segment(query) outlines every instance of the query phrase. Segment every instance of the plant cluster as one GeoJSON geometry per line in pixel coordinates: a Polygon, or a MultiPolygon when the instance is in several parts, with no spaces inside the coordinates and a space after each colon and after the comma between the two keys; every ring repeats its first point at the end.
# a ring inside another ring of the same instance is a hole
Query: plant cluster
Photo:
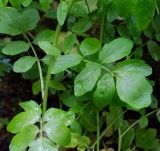
{"type": "Polygon", "coordinates": [[[40,104],[33,100],[23,101],[19,104],[24,111],[15,116],[8,124],[7,130],[15,135],[12,140],[9,147],[9,151],[58,151],[59,148],[76,148],[80,151],[90,150],[111,149],[126,151],[140,150],[159,151],[160,145],[156,128],[149,128],[150,121],[149,116],[156,115],[159,120],[158,101],[152,93],[155,82],[148,78],[152,73],[152,68],[143,59],[147,53],[151,60],[160,61],[160,14],[159,10],[160,6],[160,0],[62,0],[58,1],[54,0],[0,0],[0,33],[2,38],[0,40],[0,76],[5,76],[5,73],[12,71],[19,73],[25,78],[33,81],[32,89],[33,95],[37,95],[41,94],[40,104]],[[59,106],[48,108],[49,101],[55,101],[59,106]],[[139,116],[136,120],[134,116],[128,117],[129,113],[135,113],[139,116]],[[49,94],[55,96],[56,100],[48,100],[49,94]]]}

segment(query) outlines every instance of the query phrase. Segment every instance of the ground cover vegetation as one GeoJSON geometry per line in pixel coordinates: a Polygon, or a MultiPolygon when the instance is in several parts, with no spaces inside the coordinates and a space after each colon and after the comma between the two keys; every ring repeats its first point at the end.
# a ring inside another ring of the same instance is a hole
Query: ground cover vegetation
{"type": "Polygon", "coordinates": [[[159,93],[160,87],[160,45],[160,0],[50,0],[0,0],[0,106],[0,146],[0,150],[5,151],[56,151],[60,150],[97,151],[160,151],[160,134],[159,123],[160,119],[159,102],[160,97],[159,93]]]}

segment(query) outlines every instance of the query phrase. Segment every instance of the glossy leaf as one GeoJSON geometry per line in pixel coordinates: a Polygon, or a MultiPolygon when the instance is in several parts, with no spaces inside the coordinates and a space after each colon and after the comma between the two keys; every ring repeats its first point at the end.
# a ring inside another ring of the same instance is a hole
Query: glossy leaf
{"type": "Polygon", "coordinates": [[[149,83],[145,78],[143,75],[133,72],[123,72],[125,73],[118,74],[116,85],[117,91],[120,98],[123,101],[129,105],[134,108],[139,109],[147,107],[151,104],[151,99],[152,87],[149,83]]]}
{"type": "Polygon", "coordinates": [[[69,128],[62,123],[62,121],[56,120],[52,120],[48,122],[44,125],[44,129],[43,129],[46,133],[49,138],[50,139],[54,142],[59,145],[64,146],[69,144],[71,140],[71,132],[69,128]]]}
{"type": "Polygon", "coordinates": [[[52,142],[48,139],[44,137],[41,137],[35,140],[35,141],[31,143],[29,151],[58,151],[58,147],[57,146],[52,143],[54,142],[52,142]]]}
{"type": "Polygon", "coordinates": [[[41,113],[41,108],[40,107],[35,101],[31,100],[30,101],[22,102],[19,104],[25,111],[35,111],[39,113],[40,115],[41,113]]]}
{"type": "Polygon", "coordinates": [[[96,53],[100,48],[100,43],[98,39],[94,38],[87,38],[81,43],[80,48],[81,51],[84,56],[90,55],[96,53]]]}
{"type": "Polygon", "coordinates": [[[60,54],[60,50],[50,43],[45,41],[40,41],[42,42],[38,42],[39,46],[46,54],[55,56],[59,56],[60,54]]]}
{"type": "Polygon", "coordinates": [[[14,72],[20,73],[21,72],[25,72],[31,69],[34,64],[35,64],[36,60],[36,58],[31,56],[25,56],[23,57],[22,57],[14,63],[14,67],[13,68],[14,72]]]}
{"type": "Polygon", "coordinates": [[[58,120],[67,126],[71,125],[75,119],[75,115],[74,113],[69,111],[67,112],[60,109],[55,108],[52,108],[48,109],[44,115],[44,120],[46,121],[50,121],[54,119],[54,120],[58,120]]]}
{"type": "Polygon", "coordinates": [[[7,127],[7,130],[12,133],[16,133],[22,131],[25,127],[29,125],[34,124],[39,121],[40,116],[38,112],[36,111],[28,111],[20,113],[13,118],[10,122],[7,127]]]}
{"type": "Polygon", "coordinates": [[[120,38],[116,39],[107,44],[104,45],[101,52],[99,56],[99,61],[103,63],[109,63],[114,62],[123,58],[129,55],[133,46],[133,42],[128,39],[124,38],[120,38]]]}
{"type": "Polygon", "coordinates": [[[110,101],[111,101],[115,91],[115,85],[114,80],[112,74],[107,74],[103,75],[99,81],[97,83],[97,87],[94,94],[94,99],[93,99],[96,106],[100,109],[101,109],[110,103],[110,101]]]}
{"type": "Polygon", "coordinates": [[[143,61],[142,60],[131,59],[127,60],[126,60],[122,62],[116,64],[115,68],[112,70],[117,73],[129,72],[133,72],[141,74],[145,76],[148,76],[152,74],[152,68],[143,61]]]}
{"type": "Polygon", "coordinates": [[[38,127],[34,125],[30,125],[28,126],[21,131],[21,132],[14,136],[9,147],[9,150],[12,151],[22,151],[26,150],[26,149],[34,140],[35,139],[38,132],[38,127]]]}
{"type": "Polygon", "coordinates": [[[67,2],[63,1],[61,1],[58,6],[57,13],[57,19],[60,25],[63,25],[65,21],[67,14],[68,9],[67,4],[67,2]]]}
{"type": "Polygon", "coordinates": [[[73,53],[71,54],[63,55],[58,57],[55,62],[52,68],[52,74],[54,74],[64,71],[68,68],[78,65],[81,61],[81,56],[75,53],[75,54],[73,53]]]}
{"type": "Polygon", "coordinates": [[[147,42],[148,49],[151,56],[155,61],[159,61],[160,59],[160,46],[154,41],[151,40],[147,42]]]}
{"type": "Polygon", "coordinates": [[[155,13],[155,2],[152,0],[138,0],[135,8],[133,12],[133,15],[137,26],[140,30],[144,30],[149,24],[153,18],[155,13]]]}
{"type": "Polygon", "coordinates": [[[99,64],[95,63],[87,63],[85,68],[79,73],[74,82],[74,92],[76,96],[80,96],[86,93],[87,92],[91,91],[95,85],[101,73],[101,66],[99,64]]]}
{"type": "Polygon", "coordinates": [[[28,51],[28,50],[30,46],[29,44],[23,41],[16,41],[12,42],[8,44],[2,49],[2,53],[8,55],[16,55],[21,53],[24,52],[28,51]]]}

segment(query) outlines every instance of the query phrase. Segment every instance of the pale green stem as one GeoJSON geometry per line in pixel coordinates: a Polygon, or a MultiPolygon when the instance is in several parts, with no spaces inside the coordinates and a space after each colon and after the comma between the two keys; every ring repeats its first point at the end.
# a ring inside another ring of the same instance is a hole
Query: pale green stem
{"type": "Polygon", "coordinates": [[[32,50],[37,62],[38,66],[40,79],[41,87],[42,100],[43,100],[44,94],[44,83],[42,69],[38,56],[30,40],[26,34],[23,34],[26,39],[30,45],[32,50]]]}
{"type": "Polygon", "coordinates": [[[122,139],[121,132],[121,128],[118,128],[118,139],[119,137],[118,142],[118,151],[121,151],[122,139]]]}
{"type": "MultiPolygon", "coordinates": [[[[50,56],[49,61],[48,69],[46,79],[45,88],[43,102],[43,116],[46,111],[47,109],[47,107],[48,93],[49,89],[49,85],[51,77],[51,73],[52,67],[54,64],[54,57],[52,56],[50,56]]],[[[53,44],[56,48],[58,40],[62,26],[59,24],[58,23],[56,30],[53,42],[53,44]]],[[[68,4],[68,13],[71,8],[74,1],[75,0],[70,0],[68,4]]]]}
{"type": "Polygon", "coordinates": [[[96,145],[98,141],[102,139],[108,131],[119,118],[124,115],[127,111],[128,110],[125,111],[115,118],[110,124],[110,125],[107,126],[107,127],[102,133],[96,141],[91,147],[92,148],[96,145]]]}
{"type": "Polygon", "coordinates": [[[99,111],[97,111],[97,141],[98,139],[97,144],[97,151],[101,150],[100,149],[100,138],[99,140],[100,134],[100,122],[99,115],[99,111]]]}
{"type": "MultiPolygon", "coordinates": [[[[131,126],[127,128],[121,135],[122,138],[131,128],[132,128],[137,124],[139,123],[140,119],[136,121],[131,125],[129,125],[131,126]]],[[[148,113],[149,114],[144,115],[148,117],[149,116],[157,112],[159,110],[157,109],[153,111],[148,113]]]]}

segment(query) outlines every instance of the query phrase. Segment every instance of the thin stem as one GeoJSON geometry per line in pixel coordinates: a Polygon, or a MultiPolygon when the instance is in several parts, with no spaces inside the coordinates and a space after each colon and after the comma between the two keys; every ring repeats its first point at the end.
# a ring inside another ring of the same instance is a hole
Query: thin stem
{"type": "Polygon", "coordinates": [[[91,14],[90,8],[88,4],[88,1],[86,0],[85,1],[88,11],[90,20],[92,23],[93,25],[93,22],[91,14]]]}
{"type": "Polygon", "coordinates": [[[102,133],[96,141],[91,147],[92,148],[96,145],[98,141],[102,139],[108,131],[119,118],[124,115],[127,111],[126,109],[125,111],[115,118],[110,124],[110,125],[107,126],[107,127],[102,133]]]}
{"type": "MultiPolygon", "coordinates": [[[[49,64],[47,73],[45,87],[43,101],[43,115],[46,111],[47,107],[48,93],[49,89],[49,85],[51,77],[51,73],[52,67],[54,63],[54,58],[51,54],[49,57],[49,64]]],[[[53,44],[53,45],[57,46],[57,43],[59,36],[62,26],[58,24],[56,30],[54,39],[53,44]]]]}
{"type": "MultiPolygon", "coordinates": [[[[47,109],[47,107],[48,93],[49,89],[49,85],[51,77],[51,73],[52,67],[54,64],[54,57],[52,56],[50,56],[49,60],[49,64],[47,74],[45,86],[45,88],[43,102],[43,116],[46,111],[47,109]]],[[[53,44],[56,48],[58,40],[62,26],[59,24],[58,23],[56,30],[53,42],[53,44]]],[[[70,0],[68,4],[68,12],[69,12],[71,8],[74,1],[75,0],[70,0]]]]}
{"type": "Polygon", "coordinates": [[[121,141],[122,142],[121,129],[122,128],[118,128],[118,139],[119,137],[118,142],[118,151],[121,151],[121,143],[122,145],[121,141]]]}
{"type": "MultiPolygon", "coordinates": [[[[101,24],[100,33],[100,38],[101,48],[102,46],[103,41],[104,29],[105,17],[105,13],[103,13],[101,24]]],[[[104,10],[105,7],[103,5],[103,10],[104,10]]],[[[103,12],[104,12],[105,11],[103,11],[103,12]]]]}
{"type": "Polygon", "coordinates": [[[44,120],[40,119],[40,135],[41,139],[43,136],[43,121],[44,120]]]}
{"type": "Polygon", "coordinates": [[[100,122],[99,115],[99,111],[97,111],[97,141],[98,139],[97,144],[97,151],[101,150],[100,149],[100,138],[99,140],[100,134],[100,122]]]}
{"type": "Polygon", "coordinates": [[[38,66],[40,79],[41,87],[42,100],[43,100],[44,94],[44,83],[42,69],[38,56],[30,40],[26,34],[23,34],[25,38],[28,42],[30,45],[32,50],[37,62],[38,66]]]}
{"type": "MultiPolygon", "coordinates": [[[[131,127],[129,127],[122,133],[121,137],[122,137],[132,128],[141,121],[140,120],[140,119],[134,122],[134,123],[129,126],[131,127]]],[[[149,114],[144,115],[148,117],[149,116],[157,112],[159,110],[157,109],[153,111],[148,113],[149,114]]]]}
{"type": "Polygon", "coordinates": [[[160,14],[160,13],[156,0],[155,1],[155,5],[157,13],[158,14],[160,14]]]}

